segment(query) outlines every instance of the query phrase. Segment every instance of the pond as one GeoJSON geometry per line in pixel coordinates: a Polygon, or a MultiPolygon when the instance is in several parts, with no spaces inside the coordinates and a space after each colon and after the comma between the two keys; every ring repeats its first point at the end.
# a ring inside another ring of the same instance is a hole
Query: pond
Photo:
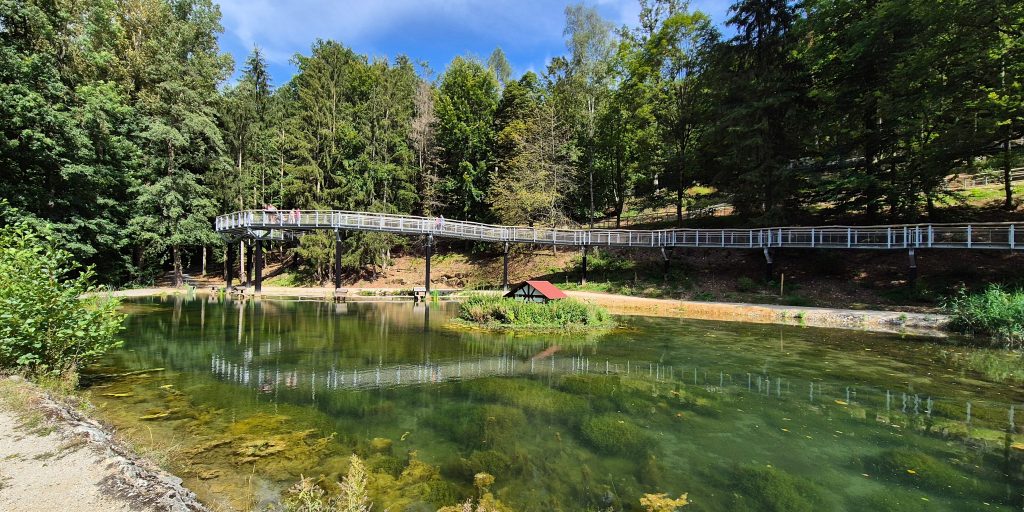
{"type": "Polygon", "coordinates": [[[129,301],[125,345],[94,368],[84,379],[97,416],[119,428],[139,449],[182,477],[212,508],[246,510],[266,508],[303,475],[338,482],[353,451],[367,461],[375,510],[432,510],[474,496],[473,475],[484,471],[496,477],[490,491],[513,510],[638,510],[643,493],[689,494],[692,511],[785,510],[1020,510],[1024,503],[1024,391],[948,367],[941,356],[944,346],[918,338],[824,329],[641,317],[619,317],[620,328],[602,336],[502,335],[448,328],[457,304],[335,303],[292,300],[233,301],[210,297],[167,297],[129,301]]]}

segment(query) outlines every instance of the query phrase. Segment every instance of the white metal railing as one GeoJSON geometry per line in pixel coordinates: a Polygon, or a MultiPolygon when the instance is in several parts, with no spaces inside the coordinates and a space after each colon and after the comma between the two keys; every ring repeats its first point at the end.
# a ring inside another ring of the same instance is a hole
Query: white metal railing
{"type": "Polygon", "coordinates": [[[480,241],[548,244],[568,246],[755,248],[791,247],[796,248],[848,249],[954,248],[979,249],[1015,249],[1023,240],[1014,223],[925,224],[858,226],[779,227],[747,229],[719,229],[683,228],[654,230],[571,229],[493,225],[473,222],[390,214],[330,210],[301,210],[282,211],[248,210],[217,216],[215,229],[221,233],[260,237],[272,232],[299,232],[321,229],[330,229],[387,232],[410,235],[427,235],[480,241]]]}

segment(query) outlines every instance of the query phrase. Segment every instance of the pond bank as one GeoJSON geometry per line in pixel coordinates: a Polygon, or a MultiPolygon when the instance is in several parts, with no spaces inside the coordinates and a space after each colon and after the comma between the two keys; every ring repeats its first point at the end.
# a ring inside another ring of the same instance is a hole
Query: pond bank
{"type": "MultiPolygon", "coordinates": [[[[744,303],[707,302],[649,298],[585,291],[566,291],[568,296],[606,307],[613,314],[668,317],[770,324],[795,325],[880,332],[913,334],[935,337],[948,337],[945,327],[950,319],[944,314],[804,307],[744,303]]],[[[265,297],[292,297],[332,299],[333,287],[265,287],[261,295],[265,297]]],[[[399,295],[385,295],[401,289],[349,289],[345,301],[389,301],[410,299],[399,295]],[[359,294],[371,291],[384,294],[375,296],[359,294]]],[[[184,288],[147,288],[115,291],[113,295],[121,297],[143,297],[187,293],[184,288]]]]}
{"type": "Polygon", "coordinates": [[[194,493],[182,486],[180,479],[133,453],[131,449],[117,440],[112,430],[79,412],[72,404],[52,398],[36,386],[17,377],[0,377],[0,440],[0,501],[0,510],[39,511],[66,510],[71,503],[77,512],[142,511],[204,512],[209,510],[200,503],[194,493]]]}

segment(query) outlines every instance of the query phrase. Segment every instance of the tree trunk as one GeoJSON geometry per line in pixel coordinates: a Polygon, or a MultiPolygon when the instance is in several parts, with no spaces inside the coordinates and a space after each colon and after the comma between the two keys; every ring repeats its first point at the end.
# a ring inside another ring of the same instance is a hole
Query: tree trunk
{"type": "Polygon", "coordinates": [[[180,249],[178,245],[172,245],[172,254],[174,278],[174,283],[175,287],[181,287],[183,284],[183,276],[180,249]]]}
{"type": "Polygon", "coordinates": [[[1013,210],[1013,197],[1011,177],[1011,168],[1010,139],[1012,130],[1008,130],[1008,135],[1004,142],[1004,152],[1003,173],[1005,197],[1005,209],[1009,210],[1013,210]]]}
{"type": "Polygon", "coordinates": [[[201,275],[205,277],[206,276],[207,260],[207,246],[203,245],[202,248],[202,256],[201,271],[201,275]]]}

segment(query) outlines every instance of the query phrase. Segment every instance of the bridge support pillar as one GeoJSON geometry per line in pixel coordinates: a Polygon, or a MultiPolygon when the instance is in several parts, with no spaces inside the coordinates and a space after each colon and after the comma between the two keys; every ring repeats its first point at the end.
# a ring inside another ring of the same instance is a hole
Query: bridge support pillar
{"type": "Polygon", "coordinates": [[[263,240],[257,239],[255,243],[255,257],[254,272],[255,276],[254,289],[255,293],[259,294],[262,290],[262,275],[264,263],[263,240]]]}
{"type": "Polygon", "coordinates": [[[427,297],[431,292],[431,261],[434,239],[433,234],[427,234],[425,249],[426,255],[425,264],[425,290],[427,297]]]}
{"type": "Polygon", "coordinates": [[[245,256],[244,260],[245,274],[245,285],[250,287],[253,283],[252,273],[253,269],[253,246],[252,241],[245,241],[245,256]]]}
{"type": "Polygon", "coordinates": [[[670,263],[671,249],[666,249],[665,247],[661,247],[661,253],[663,261],[663,279],[667,280],[670,268],[670,263]]]}
{"type": "Polygon", "coordinates": [[[918,275],[918,269],[917,265],[915,252],[915,248],[911,247],[908,251],[909,271],[908,280],[908,284],[912,285],[917,281],[918,275]]]}
{"type": "Polygon", "coordinates": [[[768,247],[764,247],[763,251],[766,262],[766,272],[765,277],[766,281],[772,281],[774,272],[773,263],[773,255],[771,251],[768,247]]]}
{"type": "Polygon", "coordinates": [[[503,290],[507,292],[509,289],[509,275],[508,270],[509,256],[509,252],[510,246],[509,242],[504,242],[503,261],[503,267],[502,284],[503,290]]]}
{"type": "Polygon", "coordinates": [[[225,275],[226,291],[230,291],[232,287],[232,283],[234,278],[235,252],[234,243],[229,241],[226,245],[225,266],[225,275]]]}
{"type": "Polygon", "coordinates": [[[587,281],[588,264],[589,246],[584,246],[582,251],[581,272],[580,285],[586,285],[587,281]]]}
{"type": "Polygon", "coordinates": [[[345,236],[343,231],[336,229],[335,232],[334,271],[334,286],[335,290],[339,290],[341,287],[342,259],[344,236],[345,236]]]}

